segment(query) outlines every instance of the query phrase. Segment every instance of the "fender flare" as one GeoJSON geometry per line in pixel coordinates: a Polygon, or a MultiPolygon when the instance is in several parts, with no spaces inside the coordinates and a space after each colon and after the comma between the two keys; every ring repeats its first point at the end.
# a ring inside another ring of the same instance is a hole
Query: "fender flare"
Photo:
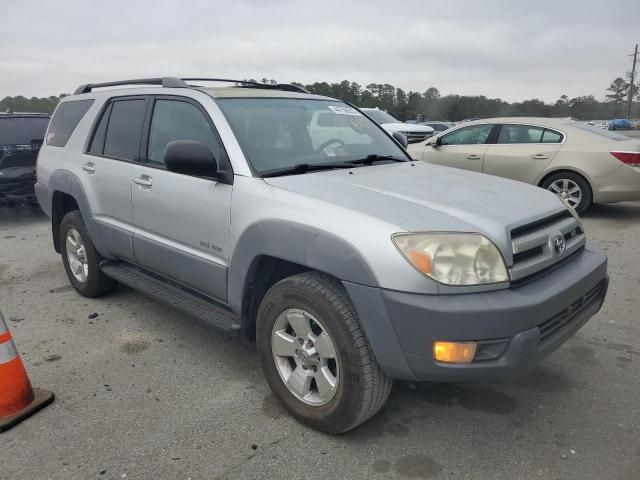
{"type": "Polygon", "coordinates": [[[48,186],[51,199],[52,213],[54,209],[53,200],[54,192],[60,192],[71,196],[76,202],[80,210],[80,212],[96,250],[104,256],[105,249],[95,223],[92,211],[84,189],[80,180],[75,174],[67,170],[60,169],[53,172],[50,176],[48,186]]]}
{"type": "Polygon", "coordinates": [[[273,219],[258,221],[248,227],[239,238],[233,251],[228,272],[228,303],[234,311],[241,312],[243,296],[248,276],[255,261],[262,256],[271,256],[329,274],[340,280],[368,286],[377,286],[377,281],[369,265],[357,248],[342,238],[332,233],[318,229],[313,226],[273,219]]]}

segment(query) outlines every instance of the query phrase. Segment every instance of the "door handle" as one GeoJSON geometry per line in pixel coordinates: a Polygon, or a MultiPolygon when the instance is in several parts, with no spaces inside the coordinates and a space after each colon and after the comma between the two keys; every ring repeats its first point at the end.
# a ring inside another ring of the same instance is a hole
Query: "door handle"
{"type": "Polygon", "coordinates": [[[535,159],[548,159],[548,156],[544,155],[546,154],[538,153],[540,154],[536,154],[532,157],[535,159]]]}
{"type": "Polygon", "coordinates": [[[480,156],[475,154],[472,154],[468,156],[467,159],[472,160],[479,160],[481,158],[480,156]]]}
{"type": "Polygon", "coordinates": [[[83,163],[82,168],[83,170],[89,173],[95,173],[95,166],[93,162],[88,162],[84,164],[83,163]]]}
{"type": "Polygon", "coordinates": [[[153,186],[152,178],[148,176],[144,175],[140,177],[135,177],[133,178],[133,182],[140,186],[149,188],[153,186]]]}

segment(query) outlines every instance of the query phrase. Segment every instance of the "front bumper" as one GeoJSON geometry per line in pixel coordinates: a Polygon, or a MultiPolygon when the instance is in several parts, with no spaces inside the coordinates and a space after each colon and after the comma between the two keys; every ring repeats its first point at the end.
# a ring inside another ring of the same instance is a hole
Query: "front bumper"
{"type": "Polygon", "coordinates": [[[27,168],[19,167],[1,169],[0,174],[0,198],[4,198],[8,200],[35,200],[34,185],[36,182],[35,170],[31,167],[27,168]]]}
{"type": "Polygon", "coordinates": [[[377,360],[387,374],[397,379],[438,381],[497,380],[512,378],[524,372],[561,345],[599,311],[606,295],[608,280],[605,255],[589,245],[564,265],[529,283],[516,288],[483,293],[452,295],[422,295],[380,289],[345,283],[377,360]],[[448,341],[479,341],[476,355],[470,364],[447,364],[434,361],[432,350],[435,340],[448,341]]]}

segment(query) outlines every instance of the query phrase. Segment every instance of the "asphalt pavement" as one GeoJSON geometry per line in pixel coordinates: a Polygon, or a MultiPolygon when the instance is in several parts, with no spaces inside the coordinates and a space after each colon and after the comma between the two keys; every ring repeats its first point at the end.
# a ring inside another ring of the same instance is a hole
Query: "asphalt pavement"
{"type": "Polygon", "coordinates": [[[610,290],[603,309],[577,335],[525,377],[506,383],[444,384],[395,383],[388,403],[380,414],[353,432],[339,436],[321,435],[290,418],[273,397],[264,379],[254,350],[123,286],[114,293],[96,300],[82,298],[70,287],[58,255],[52,249],[49,220],[33,208],[0,209],[0,304],[34,385],[55,391],[56,402],[7,433],[0,434],[0,479],[251,479],[256,478],[317,479],[340,478],[356,479],[421,478],[448,479],[637,479],[640,474],[640,202],[595,207],[583,218],[589,238],[609,254],[610,290]]]}

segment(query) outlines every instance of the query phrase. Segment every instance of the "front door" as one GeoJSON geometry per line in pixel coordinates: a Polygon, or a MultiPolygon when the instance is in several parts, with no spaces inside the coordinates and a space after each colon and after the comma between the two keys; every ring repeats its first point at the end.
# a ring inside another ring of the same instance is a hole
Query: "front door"
{"type": "Polygon", "coordinates": [[[441,136],[437,145],[434,139],[432,145],[426,145],[422,159],[431,163],[474,171],[481,172],[488,141],[493,127],[491,124],[479,124],[467,126],[456,130],[441,136]]]}
{"type": "Polygon", "coordinates": [[[232,186],[209,179],[169,172],[164,167],[164,152],[168,143],[175,140],[196,140],[210,148],[221,170],[229,167],[224,149],[214,126],[205,110],[196,102],[188,98],[159,96],[154,99],[150,116],[150,123],[143,144],[146,153],[144,161],[135,166],[132,187],[133,214],[135,226],[134,251],[137,263],[173,280],[195,289],[220,301],[226,301],[227,295],[226,287],[232,186]]]}

